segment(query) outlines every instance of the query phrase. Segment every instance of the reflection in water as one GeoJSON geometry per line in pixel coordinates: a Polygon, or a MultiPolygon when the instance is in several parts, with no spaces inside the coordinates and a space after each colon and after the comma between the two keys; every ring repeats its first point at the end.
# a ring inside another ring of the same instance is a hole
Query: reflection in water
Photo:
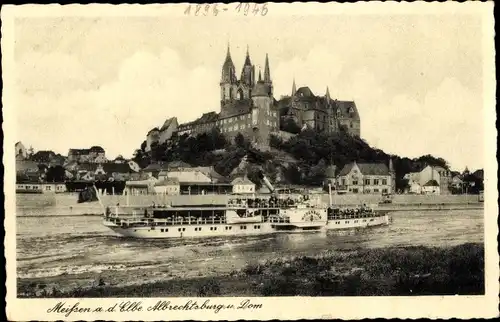
{"type": "Polygon", "coordinates": [[[316,255],[326,251],[340,251],[363,248],[418,245],[433,246],[450,246],[470,242],[483,242],[483,211],[475,210],[457,211],[401,212],[393,214],[393,222],[390,226],[376,227],[365,229],[296,234],[281,234],[245,237],[218,237],[206,239],[145,240],[126,238],[117,235],[102,225],[100,217],[90,216],[55,217],[47,216],[17,217],[17,260],[19,277],[40,277],[57,276],[63,274],[81,274],[91,272],[123,272],[149,269],[155,273],[168,272],[169,276],[201,275],[208,272],[217,273],[226,272],[243,267],[246,263],[291,256],[316,255]]]}

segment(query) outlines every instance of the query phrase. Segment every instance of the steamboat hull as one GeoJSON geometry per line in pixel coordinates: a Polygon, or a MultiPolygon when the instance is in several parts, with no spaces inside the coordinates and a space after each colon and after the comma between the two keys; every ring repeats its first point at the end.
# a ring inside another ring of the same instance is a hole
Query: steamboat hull
{"type": "Polygon", "coordinates": [[[333,219],[328,221],[326,225],[326,230],[340,230],[361,228],[365,228],[379,226],[389,225],[391,221],[391,217],[386,213],[367,218],[361,218],[339,219],[333,219]]]}

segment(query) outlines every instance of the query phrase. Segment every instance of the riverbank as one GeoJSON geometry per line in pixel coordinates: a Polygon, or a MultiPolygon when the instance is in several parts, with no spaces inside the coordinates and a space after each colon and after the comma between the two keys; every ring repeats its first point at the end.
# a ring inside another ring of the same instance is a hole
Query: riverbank
{"type": "Polygon", "coordinates": [[[18,298],[37,297],[156,297],[171,296],[180,297],[203,296],[396,296],[423,295],[475,295],[484,294],[484,245],[477,243],[470,243],[452,247],[393,247],[369,249],[356,249],[341,251],[328,251],[315,256],[301,256],[289,258],[283,258],[248,264],[241,269],[232,271],[222,275],[160,280],[149,283],[124,286],[109,285],[105,276],[94,276],[94,281],[86,285],[81,284],[70,290],[62,291],[57,287],[47,285],[47,279],[18,279],[18,298]]]}
{"type": "MultiPolygon", "coordinates": [[[[16,194],[17,216],[33,216],[48,215],[52,216],[93,215],[102,215],[103,210],[98,201],[78,204],[76,194],[29,195],[16,194]]],[[[484,203],[478,201],[477,196],[465,195],[445,195],[441,196],[419,195],[395,195],[391,204],[378,204],[379,210],[398,211],[452,210],[471,209],[484,209],[484,203]]],[[[126,204],[144,206],[154,204],[167,204],[171,202],[175,204],[207,204],[212,203],[225,204],[231,195],[217,195],[145,196],[131,196],[127,199],[124,195],[105,195],[103,200],[106,205],[126,204]]],[[[339,206],[356,206],[362,204],[377,204],[382,201],[381,196],[373,195],[337,195],[332,198],[333,204],[339,206]]],[[[324,203],[329,203],[328,195],[318,194],[324,203]]]]}

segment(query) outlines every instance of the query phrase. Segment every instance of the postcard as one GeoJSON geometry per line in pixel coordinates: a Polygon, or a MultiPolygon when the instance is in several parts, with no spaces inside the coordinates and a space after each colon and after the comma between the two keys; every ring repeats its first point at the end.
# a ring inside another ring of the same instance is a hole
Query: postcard
{"type": "Polygon", "coordinates": [[[9,320],[277,320],[392,318],[485,318],[498,316],[499,271],[497,245],[497,186],[494,22],[492,2],[438,3],[234,3],[127,5],[14,5],[2,7],[2,53],[5,217],[6,309],[9,320]]]}

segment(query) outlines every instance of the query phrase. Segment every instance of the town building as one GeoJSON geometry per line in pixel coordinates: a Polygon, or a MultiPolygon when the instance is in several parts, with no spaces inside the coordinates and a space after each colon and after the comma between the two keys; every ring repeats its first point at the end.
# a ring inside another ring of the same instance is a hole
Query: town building
{"type": "MultiPolygon", "coordinates": [[[[356,105],[354,101],[342,101],[331,99],[328,86],[324,95],[316,96],[308,86],[297,88],[294,80],[292,86],[292,90],[291,95],[282,97],[278,103],[280,112],[281,124],[288,125],[292,122],[298,128],[304,129],[308,128],[320,132],[326,132],[331,133],[340,131],[342,128],[352,135],[359,136],[361,131],[360,118],[356,105]]],[[[282,130],[287,131],[287,127],[282,127],[282,130]]]]}
{"type": "Polygon", "coordinates": [[[432,179],[433,180],[430,180],[422,186],[421,191],[422,189],[422,194],[427,194],[440,195],[440,185],[436,180],[432,179]]]}
{"type": "Polygon", "coordinates": [[[89,149],[70,149],[68,153],[68,162],[74,161],[81,162],[100,163],[104,163],[108,161],[105,156],[105,151],[102,147],[98,146],[94,146],[89,149]]]}
{"type": "Polygon", "coordinates": [[[167,119],[164,123],[161,128],[156,127],[150,130],[147,135],[146,142],[145,152],[150,152],[152,143],[162,144],[166,142],[171,139],[172,135],[178,131],[178,122],[176,117],[172,117],[167,119]]]}
{"type": "Polygon", "coordinates": [[[394,178],[395,174],[393,169],[389,169],[384,163],[357,163],[355,161],[344,166],[340,172],[338,178],[338,190],[344,190],[350,193],[381,194],[388,194],[394,192],[394,178]]]}
{"type": "Polygon", "coordinates": [[[238,177],[234,179],[231,183],[233,187],[232,192],[236,194],[251,194],[255,193],[255,184],[249,180],[246,176],[242,177],[238,177]]]}
{"type": "Polygon", "coordinates": [[[428,186],[424,190],[424,185],[428,184],[432,180],[436,181],[439,185],[439,194],[452,194],[450,189],[453,181],[451,171],[444,169],[443,167],[426,165],[421,171],[417,172],[413,172],[405,174],[404,179],[408,181],[408,185],[407,192],[417,194],[421,193],[425,193],[433,186],[428,186]]]}

